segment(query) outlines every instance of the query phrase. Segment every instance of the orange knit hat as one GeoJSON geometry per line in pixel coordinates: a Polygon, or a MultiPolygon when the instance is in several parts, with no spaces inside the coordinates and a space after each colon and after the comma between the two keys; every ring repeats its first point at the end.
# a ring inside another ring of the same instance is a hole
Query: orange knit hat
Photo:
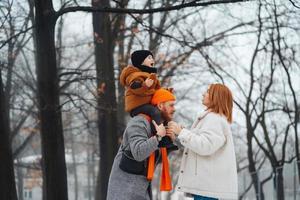
{"type": "Polygon", "coordinates": [[[177,99],[176,98],[175,96],[171,91],[164,88],[159,88],[161,89],[156,90],[152,98],[151,103],[153,105],[157,105],[157,104],[169,101],[173,101],[177,99]]]}

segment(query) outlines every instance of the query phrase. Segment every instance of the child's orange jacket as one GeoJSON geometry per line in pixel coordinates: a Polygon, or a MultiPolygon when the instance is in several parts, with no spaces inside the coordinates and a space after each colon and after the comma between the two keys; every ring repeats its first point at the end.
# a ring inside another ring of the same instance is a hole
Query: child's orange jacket
{"type": "Polygon", "coordinates": [[[129,65],[122,70],[120,77],[120,82],[125,88],[125,111],[129,112],[133,109],[138,107],[139,106],[150,103],[153,95],[156,90],[160,88],[160,82],[157,77],[156,74],[152,73],[143,72],[137,68],[133,66],[129,65]],[[145,84],[145,82],[144,82],[147,78],[151,78],[154,82],[152,86],[148,88],[145,84]],[[141,87],[139,88],[134,89],[130,87],[134,82],[137,82],[141,83],[141,87]]]}

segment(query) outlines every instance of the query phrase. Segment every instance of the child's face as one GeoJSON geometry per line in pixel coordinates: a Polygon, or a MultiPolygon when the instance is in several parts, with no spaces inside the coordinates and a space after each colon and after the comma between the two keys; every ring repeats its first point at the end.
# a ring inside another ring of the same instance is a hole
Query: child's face
{"type": "Polygon", "coordinates": [[[142,64],[143,65],[150,67],[154,67],[154,60],[152,56],[153,55],[150,55],[146,57],[142,64]]]}

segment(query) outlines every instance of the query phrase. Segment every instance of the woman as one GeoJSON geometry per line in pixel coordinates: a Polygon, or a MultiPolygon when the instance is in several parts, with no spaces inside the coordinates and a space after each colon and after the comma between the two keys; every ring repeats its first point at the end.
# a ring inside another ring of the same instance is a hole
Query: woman
{"type": "Polygon", "coordinates": [[[237,199],[238,194],[237,189],[237,175],[235,154],[233,140],[230,125],[232,121],[232,114],[233,100],[231,92],[225,85],[219,84],[211,84],[203,97],[202,103],[207,109],[201,116],[196,119],[190,130],[183,128],[175,122],[168,122],[167,134],[174,134],[177,136],[176,140],[184,147],[184,151],[180,169],[180,173],[178,181],[177,190],[182,191],[189,195],[193,196],[195,200],[214,199],[237,199]]]}

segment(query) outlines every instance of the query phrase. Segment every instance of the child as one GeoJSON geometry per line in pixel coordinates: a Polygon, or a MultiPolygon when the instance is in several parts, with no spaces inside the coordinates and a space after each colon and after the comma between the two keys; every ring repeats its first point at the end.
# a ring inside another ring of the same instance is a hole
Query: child
{"type": "MultiPolygon", "coordinates": [[[[132,64],[123,69],[120,76],[120,81],[123,86],[125,86],[125,110],[130,113],[132,117],[137,115],[141,113],[145,114],[151,117],[157,124],[161,124],[161,115],[158,109],[154,106],[150,104],[153,95],[156,90],[160,88],[160,83],[156,75],[157,70],[154,66],[154,62],[153,55],[150,51],[146,50],[139,50],[132,53],[131,58],[132,64]]],[[[169,137],[165,137],[159,142],[159,147],[168,147],[172,148],[177,149],[177,146],[173,145],[169,137]]],[[[151,128],[154,133],[155,129],[151,123],[151,128]]]]}

